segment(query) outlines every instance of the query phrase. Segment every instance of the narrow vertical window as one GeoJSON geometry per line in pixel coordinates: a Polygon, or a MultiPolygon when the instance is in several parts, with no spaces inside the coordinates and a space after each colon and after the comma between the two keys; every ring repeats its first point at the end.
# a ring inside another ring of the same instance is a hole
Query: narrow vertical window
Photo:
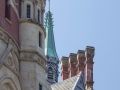
{"type": "Polygon", "coordinates": [[[53,80],[53,70],[50,66],[48,69],[48,79],[53,80]]]}
{"type": "Polygon", "coordinates": [[[8,6],[8,0],[5,0],[5,17],[9,19],[10,19],[10,11],[8,10],[10,10],[8,6]]]}
{"type": "Polygon", "coordinates": [[[42,85],[39,84],[39,90],[42,90],[42,85]]]}
{"type": "Polygon", "coordinates": [[[40,11],[38,9],[38,21],[40,24],[40,11]]]}
{"type": "Polygon", "coordinates": [[[41,23],[43,26],[43,21],[44,15],[42,10],[41,15],[41,23]]]}
{"type": "Polygon", "coordinates": [[[39,31],[39,47],[41,47],[41,33],[39,31]]]}
{"type": "Polygon", "coordinates": [[[27,18],[30,18],[30,12],[31,10],[30,5],[27,5],[27,18]]]}

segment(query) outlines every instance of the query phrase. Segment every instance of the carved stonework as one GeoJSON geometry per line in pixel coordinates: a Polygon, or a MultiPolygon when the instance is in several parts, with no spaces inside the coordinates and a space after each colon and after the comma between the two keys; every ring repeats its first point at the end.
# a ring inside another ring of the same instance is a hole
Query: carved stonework
{"type": "Polygon", "coordinates": [[[13,47],[12,42],[12,41],[13,40],[9,39],[8,45],[6,50],[4,52],[0,59],[0,67],[1,67],[3,63],[9,54],[13,47]]]}
{"type": "MultiPolygon", "coordinates": [[[[19,54],[18,49],[16,44],[15,44],[11,38],[12,37],[10,37],[5,33],[1,31],[0,30],[0,39],[1,37],[3,41],[8,44],[8,46],[12,45],[12,49],[13,47],[15,52],[18,56],[19,54]]],[[[0,29],[1,30],[1,27],[0,29]]]]}
{"type": "Polygon", "coordinates": [[[32,54],[23,54],[23,58],[30,59],[34,59],[34,55],[32,54]]]}
{"type": "Polygon", "coordinates": [[[41,64],[41,65],[45,67],[46,66],[46,62],[39,56],[37,55],[39,54],[31,53],[21,53],[20,55],[21,59],[25,60],[36,61],[41,64]]]}
{"type": "Polygon", "coordinates": [[[13,61],[10,56],[9,58],[8,56],[6,63],[10,66],[12,67],[13,65],[13,61]]]}
{"type": "Polygon", "coordinates": [[[8,40],[8,36],[6,35],[2,32],[0,32],[0,38],[2,38],[7,44],[8,40]]]}
{"type": "Polygon", "coordinates": [[[45,63],[45,62],[39,58],[38,60],[44,67],[45,63]]]}
{"type": "Polygon", "coordinates": [[[19,65],[18,67],[18,61],[17,60],[19,59],[15,58],[15,57],[13,53],[11,52],[7,57],[5,61],[5,64],[10,67],[12,68],[10,69],[13,69],[15,71],[20,71],[18,69],[19,65]]]}

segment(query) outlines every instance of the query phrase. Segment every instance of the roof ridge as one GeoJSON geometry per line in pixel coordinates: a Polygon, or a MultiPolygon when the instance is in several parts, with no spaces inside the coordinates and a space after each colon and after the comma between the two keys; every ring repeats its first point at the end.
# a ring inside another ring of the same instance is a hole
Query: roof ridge
{"type": "Polygon", "coordinates": [[[64,80],[61,82],[55,83],[51,85],[59,84],[66,81],[76,77],[78,76],[79,78],[81,74],[81,71],[80,73],[74,76],[64,80]]]}

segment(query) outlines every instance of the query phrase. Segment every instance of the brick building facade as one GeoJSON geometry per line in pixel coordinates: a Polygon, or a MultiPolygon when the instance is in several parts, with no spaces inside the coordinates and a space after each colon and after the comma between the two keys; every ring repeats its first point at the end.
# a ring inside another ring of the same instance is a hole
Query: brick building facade
{"type": "MultiPolygon", "coordinates": [[[[86,89],[90,89],[92,90],[93,84],[93,63],[94,51],[94,47],[86,47],[86,51],[81,51],[81,50],[76,54],[72,54],[71,53],[69,57],[63,57],[61,61],[62,76],[63,82],[57,83],[58,75],[59,74],[57,64],[58,66],[59,61],[56,61],[57,62],[52,64],[56,67],[56,71],[54,76],[55,78],[55,84],[52,84],[47,81],[47,77],[48,69],[46,66],[48,64],[44,49],[45,49],[45,38],[47,37],[46,30],[45,30],[43,25],[44,21],[44,14],[45,10],[46,0],[0,0],[0,90],[68,90],[66,89],[66,85],[70,85],[71,83],[71,87],[69,87],[69,90],[85,90],[86,85],[86,89]],[[66,82],[70,82],[69,83],[65,85],[66,82]],[[72,80],[74,80],[73,84],[72,80]]],[[[56,59],[56,58],[52,57],[55,61],[56,59]]],[[[56,56],[57,57],[57,54],[55,54],[56,56]]],[[[54,49],[56,48],[51,48],[54,49]]]]}

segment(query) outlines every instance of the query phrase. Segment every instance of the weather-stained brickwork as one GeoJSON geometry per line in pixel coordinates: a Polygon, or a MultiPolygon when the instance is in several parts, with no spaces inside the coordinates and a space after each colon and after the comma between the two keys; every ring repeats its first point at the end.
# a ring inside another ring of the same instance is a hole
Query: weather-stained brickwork
{"type": "Polygon", "coordinates": [[[61,67],[62,73],[61,72],[62,80],[65,80],[74,76],[75,76],[81,72],[82,72],[83,77],[86,85],[86,89],[93,87],[93,82],[94,84],[93,77],[93,67],[94,61],[93,63],[94,52],[95,48],[90,46],[87,46],[85,51],[83,50],[79,50],[77,54],[71,53],[70,53],[69,57],[62,57],[61,63],[61,67]]]}
{"type": "MultiPolygon", "coordinates": [[[[19,16],[17,16],[17,14],[11,4],[8,4],[9,13],[8,11],[9,15],[10,18],[8,20],[5,16],[5,1],[7,0],[0,0],[0,27],[4,30],[6,31],[14,38],[17,43],[18,43],[19,37],[19,16]]],[[[15,0],[15,3],[18,5],[16,6],[18,11],[19,11],[19,0],[15,0]]]]}

